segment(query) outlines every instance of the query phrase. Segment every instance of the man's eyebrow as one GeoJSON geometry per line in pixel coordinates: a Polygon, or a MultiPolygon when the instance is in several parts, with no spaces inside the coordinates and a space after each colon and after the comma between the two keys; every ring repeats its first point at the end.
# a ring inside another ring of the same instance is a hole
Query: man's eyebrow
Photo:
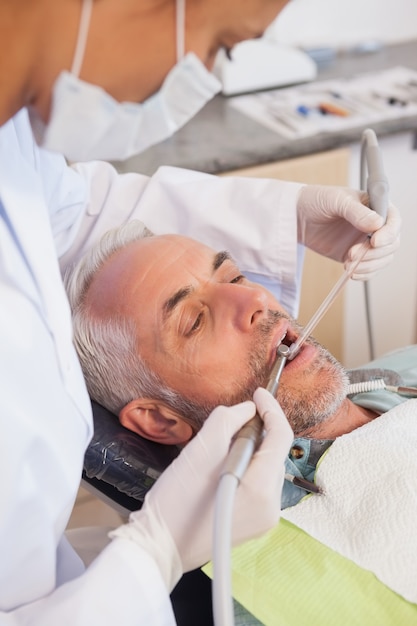
{"type": "Polygon", "coordinates": [[[233,260],[229,252],[225,251],[219,251],[215,256],[213,261],[212,268],[213,272],[220,268],[221,265],[226,261],[233,261],[233,260]]]}
{"type": "Polygon", "coordinates": [[[169,298],[165,301],[162,308],[164,321],[168,318],[178,304],[192,293],[193,289],[191,286],[187,286],[182,288],[177,291],[169,298]]]}
{"type": "MultiPolygon", "coordinates": [[[[186,286],[178,290],[165,301],[162,307],[164,322],[170,316],[178,304],[190,295],[193,291],[193,286],[186,286]]],[[[231,255],[226,251],[222,251],[215,254],[212,264],[212,271],[213,273],[218,270],[225,261],[233,261],[231,255]]]]}

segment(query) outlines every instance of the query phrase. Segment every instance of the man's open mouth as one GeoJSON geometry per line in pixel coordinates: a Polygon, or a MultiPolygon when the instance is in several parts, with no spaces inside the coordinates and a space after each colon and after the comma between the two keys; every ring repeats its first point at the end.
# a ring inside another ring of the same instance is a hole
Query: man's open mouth
{"type": "Polygon", "coordinates": [[[272,349],[271,362],[273,363],[275,361],[278,347],[281,345],[285,345],[289,347],[297,340],[298,336],[290,326],[287,323],[284,328],[281,329],[281,333],[274,340],[274,345],[272,349]]]}

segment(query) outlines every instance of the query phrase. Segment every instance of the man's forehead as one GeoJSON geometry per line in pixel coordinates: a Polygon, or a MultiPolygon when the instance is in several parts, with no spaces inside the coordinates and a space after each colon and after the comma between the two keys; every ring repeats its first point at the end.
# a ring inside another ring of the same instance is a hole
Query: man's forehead
{"type": "Polygon", "coordinates": [[[225,261],[232,260],[230,254],[226,251],[217,252],[211,248],[191,238],[179,235],[164,234],[147,237],[131,242],[112,256],[97,273],[89,289],[88,298],[94,302],[94,310],[114,308],[117,302],[117,308],[123,307],[134,293],[146,285],[157,286],[161,292],[171,288],[174,290],[182,287],[181,280],[187,280],[186,276],[198,270],[198,264],[201,260],[201,268],[210,273],[215,272],[225,261]]]}
{"type": "Polygon", "coordinates": [[[209,269],[215,271],[227,260],[234,262],[230,253],[226,249],[218,252],[212,248],[192,238],[180,235],[166,234],[168,235],[159,235],[143,239],[133,243],[131,251],[136,258],[136,261],[143,261],[145,265],[151,261],[153,254],[158,260],[165,260],[169,263],[174,263],[177,261],[181,264],[186,262],[185,258],[188,254],[192,255],[195,259],[209,264],[209,269]]]}
{"type": "Polygon", "coordinates": [[[170,252],[177,250],[195,250],[201,252],[201,254],[212,251],[209,247],[193,238],[182,235],[174,234],[162,234],[143,238],[133,243],[133,245],[140,255],[140,251],[146,249],[150,251],[154,250],[170,252]]]}
{"type": "Polygon", "coordinates": [[[134,275],[139,267],[142,274],[153,267],[155,261],[157,261],[156,268],[161,262],[173,263],[186,252],[191,251],[202,257],[211,251],[206,246],[188,237],[179,235],[165,234],[141,238],[129,243],[112,255],[104,265],[102,269],[110,273],[114,272],[129,273],[130,270],[134,275]]]}

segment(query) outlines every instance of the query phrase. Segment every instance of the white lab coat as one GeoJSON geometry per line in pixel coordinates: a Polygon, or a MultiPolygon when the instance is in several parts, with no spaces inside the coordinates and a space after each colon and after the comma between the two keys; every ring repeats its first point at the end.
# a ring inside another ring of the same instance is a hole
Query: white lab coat
{"type": "Polygon", "coordinates": [[[295,212],[297,185],[250,179],[224,179],[163,167],[153,178],[132,174],[120,176],[106,163],[83,164],[69,169],[61,156],[38,149],[32,139],[26,111],[22,111],[0,129],[0,368],[1,376],[0,413],[0,624],[69,625],[166,625],[175,623],[168,595],[156,565],[147,553],[127,540],[115,539],[86,571],[63,536],[79,486],[84,453],[92,433],[91,407],[71,338],[70,312],[61,280],[57,257],[61,257],[63,269],[106,229],[131,217],[142,219],[155,233],[179,232],[196,236],[218,249],[229,249],[244,270],[276,286],[283,303],[294,311],[297,306],[297,262],[295,212]]]}

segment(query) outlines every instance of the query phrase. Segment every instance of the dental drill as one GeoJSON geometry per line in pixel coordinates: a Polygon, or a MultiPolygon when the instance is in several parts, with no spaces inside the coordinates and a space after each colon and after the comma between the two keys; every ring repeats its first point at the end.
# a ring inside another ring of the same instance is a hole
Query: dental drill
{"type": "MultiPolygon", "coordinates": [[[[216,495],[214,519],[213,554],[213,606],[214,622],[216,626],[234,626],[234,620],[233,603],[231,585],[231,534],[234,498],[238,486],[255,451],[261,442],[263,434],[263,421],[257,413],[253,418],[238,431],[231,446],[219,483],[216,495]]],[[[266,388],[272,394],[276,397],[279,381],[289,353],[289,347],[281,343],[277,349],[277,354],[266,388]]]]}
{"type": "MultiPolygon", "coordinates": [[[[235,475],[240,481],[253,455],[261,440],[263,432],[263,421],[257,413],[255,417],[248,421],[237,433],[230,449],[222,475],[229,473],[235,475]]],[[[289,347],[281,343],[277,349],[277,355],[269,377],[266,388],[275,398],[278,387],[279,381],[289,353],[289,347]]]]}

